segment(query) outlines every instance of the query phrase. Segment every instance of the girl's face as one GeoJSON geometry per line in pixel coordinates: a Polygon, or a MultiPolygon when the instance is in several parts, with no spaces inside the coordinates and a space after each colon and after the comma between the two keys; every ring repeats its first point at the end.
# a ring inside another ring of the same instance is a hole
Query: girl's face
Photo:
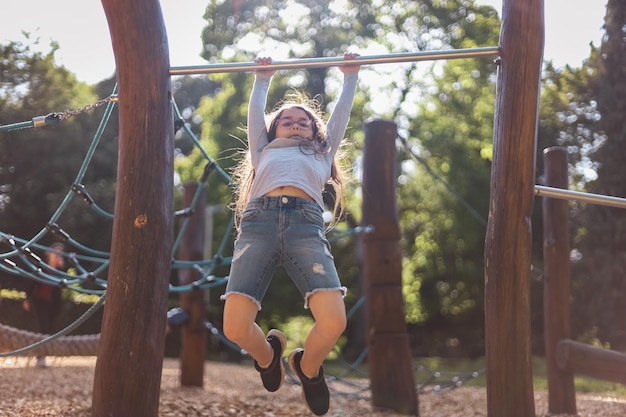
{"type": "Polygon", "coordinates": [[[313,127],[314,122],[303,109],[296,107],[292,107],[282,111],[276,122],[276,137],[291,138],[313,139],[314,132],[313,127]]]}

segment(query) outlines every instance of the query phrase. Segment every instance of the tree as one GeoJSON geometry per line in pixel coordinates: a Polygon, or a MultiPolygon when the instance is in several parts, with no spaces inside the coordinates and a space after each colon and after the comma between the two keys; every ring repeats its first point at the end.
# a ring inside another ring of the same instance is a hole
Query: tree
{"type": "MultiPolygon", "coordinates": [[[[626,350],[626,334],[622,322],[626,309],[623,300],[626,293],[626,282],[623,278],[626,267],[626,210],[597,205],[586,205],[581,216],[586,228],[581,231],[579,251],[583,255],[580,265],[576,267],[577,302],[574,311],[580,318],[587,329],[597,329],[596,337],[603,343],[607,343],[615,350],[626,350]]],[[[605,21],[605,30],[600,49],[593,62],[597,70],[591,82],[592,98],[597,104],[597,109],[600,115],[597,133],[602,134],[605,139],[593,156],[597,169],[597,179],[590,184],[589,191],[596,193],[614,196],[626,196],[626,131],[623,118],[626,113],[626,38],[623,31],[626,26],[626,3],[618,0],[608,0],[605,21]]]]}
{"type": "Polygon", "coordinates": [[[543,171],[543,159],[540,153],[544,148],[555,145],[567,147],[570,166],[570,173],[573,187],[578,190],[583,190],[587,188],[587,183],[596,178],[597,162],[590,158],[606,139],[605,135],[599,130],[598,122],[601,118],[592,87],[592,80],[597,77],[597,71],[595,63],[598,52],[597,48],[591,47],[591,57],[583,63],[582,68],[573,68],[569,66],[559,70],[554,68],[550,61],[545,65],[542,83],[540,118],[540,123],[538,127],[538,147],[537,172],[541,181],[540,175],[543,171]]]}
{"type": "MultiPolygon", "coordinates": [[[[401,215],[402,240],[405,253],[404,278],[404,292],[407,303],[407,322],[415,324],[417,347],[420,354],[437,354],[456,352],[481,354],[483,333],[483,268],[482,257],[488,201],[494,97],[493,74],[496,68],[492,61],[471,59],[432,64],[429,71],[417,67],[400,79],[404,85],[422,88],[416,91],[405,89],[403,108],[408,108],[408,98],[420,97],[414,114],[398,114],[400,121],[408,117],[408,151],[401,155],[403,159],[398,198],[401,215]],[[427,341],[419,337],[420,333],[428,334],[427,341]]],[[[429,30],[452,48],[467,48],[497,44],[500,24],[492,8],[479,8],[454,2],[423,2],[418,17],[433,25],[429,30]]]]}
{"type": "MultiPolygon", "coordinates": [[[[352,45],[358,46],[374,35],[374,24],[375,10],[369,1],[353,1],[343,2],[315,0],[299,1],[280,0],[272,3],[271,7],[255,2],[229,2],[212,0],[205,14],[208,24],[203,33],[205,48],[204,57],[210,62],[239,55],[241,51],[249,57],[261,51],[279,51],[283,58],[292,58],[338,56],[352,45]]],[[[315,68],[309,70],[306,78],[307,90],[314,96],[325,97],[325,80],[328,68],[315,68]]]]}

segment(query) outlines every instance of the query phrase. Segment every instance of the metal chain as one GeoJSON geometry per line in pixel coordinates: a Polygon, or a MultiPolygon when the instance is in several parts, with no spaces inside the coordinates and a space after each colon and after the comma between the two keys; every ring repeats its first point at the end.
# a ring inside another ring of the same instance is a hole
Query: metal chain
{"type": "Polygon", "coordinates": [[[54,113],[55,116],[59,118],[60,122],[72,116],[78,115],[82,113],[90,111],[94,109],[110,102],[117,102],[118,96],[114,94],[109,96],[94,103],[84,106],[83,108],[71,110],[66,110],[61,113],[54,113]]]}

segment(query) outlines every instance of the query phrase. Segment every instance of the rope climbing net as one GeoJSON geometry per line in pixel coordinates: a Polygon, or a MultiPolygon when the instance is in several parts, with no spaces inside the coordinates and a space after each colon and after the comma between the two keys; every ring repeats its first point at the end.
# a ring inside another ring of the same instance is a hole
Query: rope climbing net
{"type": "MultiPolygon", "coordinates": [[[[13,130],[27,128],[34,128],[60,122],[70,117],[106,104],[105,112],[77,175],[61,203],[48,222],[33,238],[25,239],[0,231],[0,241],[7,250],[0,254],[0,270],[15,275],[28,278],[36,282],[73,290],[82,293],[103,295],[108,284],[104,274],[110,263],[110,252],[93,249],[72,237],[59,222],[61,215],[73,198],[79,198],[98,215],[106,219],[113,219],[114,214],[105,210],[90,194],[88,188],[82,184],[83,178],[101,140],[103,131],[111,116],[117,97],[114,90],[112,95],[92,105],[76,110],[36,117],[30,121],[0,126],[0,130],[13,130]],[[36,251],[50,251],[58,254],[68,260],[74,273],[70,273],[50,267],[37,255],[36,251]],[[69,249],[62,251],[52,248],[41,243],[44,237],[50,234],[69,245],[69,249]],[[88,269],[84,264],[97,265],[88,269]]],[[[199,289],[205,289],[221,285],[226,281],[225,277],[216,278],[212,273],[217,265],[229,265],[230,257],[224,255],[232,225],[232,216],[231,225],[224,235],[217,251],[211,260],[186,261],[173,258],[172,269],[192,268],[200,272],[201,277],[194,282],[184,285],[170,285],[170,292],[178,293],[199,289]]],[[[185,129],[208,162],[198,183],[203,184],[211,172],[216,171],[227,183],[232,184],[230,177],[200,145],[199,140],[185,123],[176,123],[185,129]]],[[[177,251],[188,225],[189,218],[193,212],[200,196],[199,191],[194,198],[191,206],[175,212],[174,216],[183,220],[173,246],[173,254],[177,251]]],[[[175,114],[178,121],[183,121],[180,112],[174,103],[175,114]]]]}

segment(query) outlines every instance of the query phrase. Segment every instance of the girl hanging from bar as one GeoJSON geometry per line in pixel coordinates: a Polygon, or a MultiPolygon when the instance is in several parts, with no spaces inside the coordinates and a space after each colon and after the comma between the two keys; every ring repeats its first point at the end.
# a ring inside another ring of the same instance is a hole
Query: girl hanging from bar
{"type": "Polygon", "coordinates": [[[341,285],[324,231],[322,191],[327,182],[341,185],[335,158],[348,124],[360,66],[356,60],[358,54],[346,54],[344,64],[339,67],[344,75],[342,93],[326,125],[319,111],[319,103],[313,106],[302,103],[284,103],[266,118],[265,107],[271,78],[275,72],[269,58],[258,58],[254,85],[249,104],[248,122],[249,172],[235,177],[242,178],[237,205],[238,227],[230,275],[225,294],[224,334],[254,357],[255,368],[260,372],[264,387],[269,391],[277,391],[284,379],[282,356],[286,343],[284,333],[272,328],[266,336],[254,321],[275,270],[280,264],[284,267],[303,296],[305,308],[310,308],[315,322],[304,344],[304,349],[296,349],[289,356],[289,365],[301,381],[305,403],[314,414],[323,415],[329,410],[329,393],[325,380],[322,364],[347,326],[344,300],[345,288],[341,285]]]}

